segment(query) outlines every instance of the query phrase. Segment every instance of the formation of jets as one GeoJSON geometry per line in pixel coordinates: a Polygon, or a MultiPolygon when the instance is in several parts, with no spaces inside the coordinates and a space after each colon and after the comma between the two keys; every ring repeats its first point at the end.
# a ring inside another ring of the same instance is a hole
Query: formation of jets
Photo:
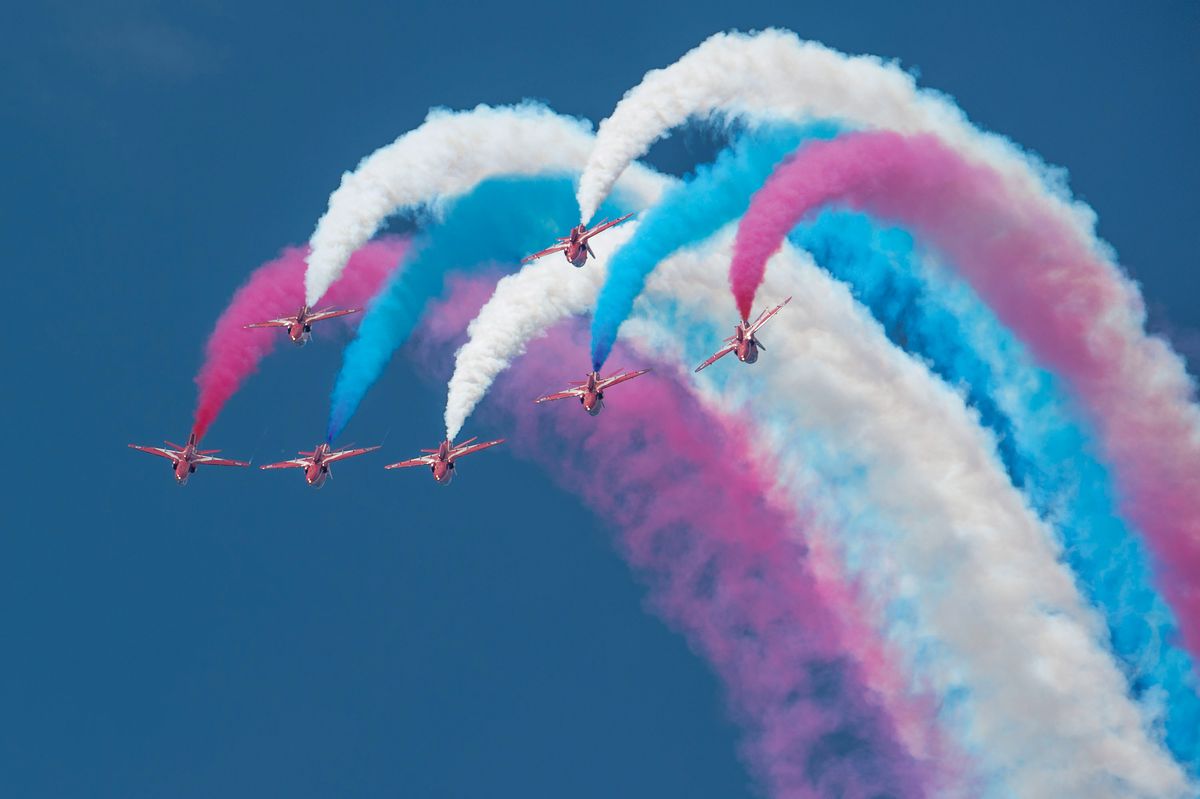
{"type": "MultiPolygon", "coordinates": [[[[475,443],[475,437],[458,444],[446,439],[435,449],[422,449],[419,457],[387,465],[385,469],[428,466],[437,484],[447,485],[453,479],[457,459],[503,443],[504,439],[475,443]]],[[[247,462],[214,457],[219,450],[200,450],[194,431],[184,447],[166,441],[167,447],[155,447],[130,444],[131,448],[169,459],[177,485],[183,485],[199,465],[250,466],[247,462]]],[[[334,450],[330,443],[322,443],[309,452],[299,452],[297,458],[260,466],[264,470],[303,468],[306,484],[319,489],[331,475],[330,464],[378,450],[379,446],[334,450]]],[[[569,388],[537,398],[536,403],[575,398],[589,415],[596,416],[603,410],[606,390],[647,373],[649,368],[633,371],[619,371],[605,378],[593,370],[583,381],[572,381],[569,388]]],[[[694,369],[698,373],[729,353],[735,353],[741,362],[752,365],[765,348],[757,335],[759,330],[791,300],[790,296],[779,305],[760,313],[753,323],[743,318],[735,327],[734,335],[726,339],[722,348],[694,369]]],[[[522,259],[526,263],[556,252],[562,252],[567,261],[577,267],[583,267],[589,257],[596,257],[588,242],[590,238],[630,218],[631,213],[614,220],[602,222],[590,230],[583,223],[572,229],[568,237],[556,239],[558,244],[522,259]]],[[[293,315],[245,325],[245,328],[283,328],[291,342],[301,346],[311,340],[311,324],[362,310],[326,308],[314,311],[305,304],[293,315]]]]}

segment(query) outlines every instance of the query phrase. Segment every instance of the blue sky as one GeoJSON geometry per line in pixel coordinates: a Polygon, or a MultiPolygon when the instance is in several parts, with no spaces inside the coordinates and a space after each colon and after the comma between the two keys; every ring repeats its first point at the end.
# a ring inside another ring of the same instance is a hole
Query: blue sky
{"type": "MultiPolygon", "coordinates": [[[[10,420],[0,553],[0,795],[28,797],[401,796],[754,797],[715,678],[680,638],[645,611],[643,588],[614,552],[611,529],[502,447],[472,461],[451,490],[383,469],[383,454],[347,463],[319,494],[294,475],[205,472],[179,491],[162,464],[124,449],[126,443],[185,437],[194,401],[193,377],[207,330],[244,274],[288,243],[305,241],[344,169],[422,120],[429,106],[544,99],[558,110],[600,120],[648,68],[665,65],[715,30],[780,25],[844,50],[894,57],[958,101],[978,124],[1006,134],[1070,171],[1072,189],[1100,212],[1100,231],[1143,285],[1157,325],[1200,358],[1198,98],[1200,7],[1193,3],[1009,5],[741,2],[726,8],[702,3],[500,4],[487,8],[352,2],[332,4],[198,1],[190,4],[42,2],[8,10],[0,39],[0,127],[6,147],[1,221],[8,278],[4,407],[10,420]]],[[[302,351],[282,348],[217,420],[208,443],[259,461],[306,448],[321,436],[340,349],[328,336],[302,351]]],[[[439,437],[443,402],[398,361],[370,396],[343,439],[404,454],[439,437]]],[[[712,153],[702,142],[683,136],[652,153],[658,166],[680,173],[712,153]]]]}

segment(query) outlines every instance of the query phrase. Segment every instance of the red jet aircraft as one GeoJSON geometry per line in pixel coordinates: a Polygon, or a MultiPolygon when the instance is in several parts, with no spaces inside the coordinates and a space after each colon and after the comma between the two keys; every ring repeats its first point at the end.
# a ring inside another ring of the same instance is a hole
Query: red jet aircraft
{"type": "Polygon", "coordinates": [[[734,335],[725,340],[725,345],[717,352],[693,370],[699,372],[727,354],[735,352],[739,360],[747,364],[754,364],[758,358],[759,350],[765,351],[765,347],[756,335],[757,331],[773,316],[778,312],[791,300],[789,296],[783,303],[768,311],[763,311],[752,324],[744,320],[736,325],[734,335]]]}
{"type": "Polygon", "coordinates": [[[547,255],[562,251],[567,261],[577,268],[583,267],[589,255],[594,258],[595,256],[588,243],[590,238],[630,218],[632,213],[614,220],[602,222],[590,230],[582,223],[576,227],[571,229],[569,237],[556,239],[557,245],[528,256],[522,259],[522,263],[528,263],[547,255]]]}
{"type": "Polygon", "coordinates": [[[211,457],[220,450],[198,450],[195,433],[189,436],[187,444],[183,447],[168,441],[164,442],[168,447],[152,447],[130,444],[129,446],[137,450],[170,459],[177,484],[182,486],[186,483],[190,474],[195,472],[197,465],[214,465],[247,467],[249,463],[233,460],[211,457]]]}
{"type": "Polygon", "coordinates": [[[538,398],[534,402],[539,403],[570,398],[577,398],[583,407],[590,415],[595,416],[599,414],[603,408],[604,393],[606,389],[646,373],[649,369],[630,372],[619,372],[602,379],[597,371],[590,372],[585,381],[572,381],[572,388],[538,398]]]}
{"type": "Polygon", "coordinates": [[[319,489],[331,475],[330,464],[335,462],[371,452],[380,448],[379,446],[357,449],[333,450],[329,444],[323,442],[311,452],[298,452],[301,457],[281,462],[260,466],[263,470],[289,468],[301,468],[305,470],[305,479],[308,485],[319,489]]]}
{"type": "Polygon", "coordinates": [[[430,466],[434,480],[446,486],[453,479],[456,461],[463,456],[503,443],[504,439],[475,444],[471,443],[477,439],[474,437],[457,445],[448,440],[443,441],[437,450],[422,449],[423,456],[385,466],[385,469],[405,468],[419,466],[430,466]]]}
{"type": "Polygon", "coordinates": [[[316,322],[355,313],[361,310],[357,308],[339,310],[331,308],[314,311],[304,304],[295,315],[245,325],[244,329],[275,327],[283,327],[294,344],[302,346],[311,339],[311,325],[316,322]]]}

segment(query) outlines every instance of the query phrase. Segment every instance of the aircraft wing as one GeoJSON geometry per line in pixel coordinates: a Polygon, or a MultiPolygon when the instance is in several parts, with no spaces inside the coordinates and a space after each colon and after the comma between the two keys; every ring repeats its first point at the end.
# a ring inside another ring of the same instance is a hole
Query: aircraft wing
{"type": "Polygon", "coordinates": [[[500,439],[476,444],[468,444],[460,445],[452,450],[449,457],[451,461],[469,454],[503,443],[505,439],[500,439]]]}
{"type": "Polygon", "coordinates": [[[766,322],[783,308],[791,300],[790,295],[784,302],[770,310],[763,313],[748,330],[748,335],[752,335],[763,326],[766,322]]]}
{"type": "Polygon", "coordinates": [[[194,463],[201,465],[235,466],[244,467],[248,467],[250,463],[229,459],[219,458],[208,456],[200,456],[194,463]]]}
{"type": "Polygon", "coordinates": [[[385,469],[406,468],[420,466],[428,466],[437,460],[436,454],[431,455],[427,455],[412,459],[384,466],[385,469]]]}
{"type": "Polygon", "coordinates": [[[296,324],[295,317],[287,317],[283,318],[275,319],[254,323],[243,325],[243,329],[259,328],[286,327],[296,324]]]}
{"type": "Polygon", "coordinates": [[[275,463],[260,466],[260,469],[267,470],[289,468],[307,468],[311,464],[311,460],[307,458],[297,458],[281,462],[275,463]]]}
{"type": "Polygon", "coordinates": [[[360,308],[340,309],[334,309],[330,308],[315,312],[307,318],[310,323],[343,316],[360,312],[360,308]]]}
{"type": "Polygon", "coordinates": [[[571,398],[578,398],[585,390],[581,387],[577,388],[569,389],[540,397],[534,400],[535,403],[539,403],[571,398]]]}
{"type": "Polygon", "coordinates": [[[177,461],[179,457],[179,453],[177,451],[156,447],[145,446],[133,444],[129,444],[130,448],[169,459],[173,461],[177,461]]]}
{"type": "Polygon", "coordinates": [[[555,246],[527,256],[521,260],[521,263],[529,263],[551,254],[563,251],[568,248],[564,245],[557,245],[555,246]]]}
{"type": "Polygon", "coordinates": [[[620,373],[611,376],[600,381],[597,387],[602,390],[637,377],[650,371],[650,369],[643,369],[637,371],[620,373]]]}
{"type": "Polygon", "coordinates": [[[614,220],[607,220],[602,222],[594,228],[586,232],[581,238],[585,242],[592,237],[625,221],[634,215],[631,213],[614,220]]]}
{"type": "Polygon", "coordinates": [[[697,367],[694,371],[698,372],[708,367],[718,360],[736,349],[735,345],[729,344],[719,350],[697,367]]]}
{"type": "Polygon", "coordinates": [[[368,453],[380,449],[380,446],[371,446],[373,447],[343,450],[331,453],[326,456],[324,460],[325,463],[330,463],[349,458],[368,453]]]}

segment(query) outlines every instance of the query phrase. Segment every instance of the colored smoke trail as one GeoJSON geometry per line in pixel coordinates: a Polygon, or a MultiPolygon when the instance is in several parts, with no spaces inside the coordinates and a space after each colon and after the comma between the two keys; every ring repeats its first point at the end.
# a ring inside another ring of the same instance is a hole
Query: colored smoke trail
{"type": "MultiPolygon", "coordinates": [[[[582,316],[593,305],[604,279],[607,252],[600,250],[596,261],[570,279],[563,279],[563,272],[552,262],[534,265],[500,280],[493,293],[468,326],[466,343],[459,349],[448,389],[447,421],[465,398],[478,399],[488,392],[495,378],[526,350],[528,344],[571,316],[582,316]]],[[[923,758],[949,749],[927,704],[912,701],[904,679],[894,669],[885,673],[870,666],[886,660],[876,652],[852,650],[848,651],[861,665],[872,688],[890,708],[906,748],[923,758]]],[[[840,584],[840,569],[834,556],[815,549],[811,540],[807,543],[810,562],[822,564],[816,570],[840,584]]],[[[867,612],[849,599],[841,603],[838,615],[849,625],[860,624],[867,612]]],[[[719,271],[728,260],[728,248],[711,254],[710,261],[698,266],[710,272],[719,271]]],[[[613,239],[606,243],[611,247],[623,246],[617,237],[631,234],[638,223],[630,222],[613,232],[613,239]]],[[[856,641],[874,639],[873,634],[850,635],[856,641]]],[[[459,427],[449,427],[450,438],[456,437],[459,427]]]]}
{"type": "Polygon", "coordinates": [[[1104,614],[1113,646],[1136,699],[1146,705],[1148,714],[1160,718],[1168,748],[1193,776],[1200,776],[1200,699],[1194,662],[1178,644],[1178,623],[1155,589],[1145,547],[1117,513],[1112,478],[1094,454],[1094,442],[1075,420],[1073,407],[1051,375],[1037,368],[1024,348],[967,286],[934,268],[920,266],[911,236],[899,229],[880,229],[863,215],[827,211],[791,233],[789,240],[812,253],[819,264],[849,284],[857,299],[868,307],[894,341],[925,361],[950,384],[962,387],[970,404],[980,412],[981,422],[995,432],[1008,471],[1017,485],[1022,486],[1041,517],[1049,519],[1062,538],[1064,555],[1088,599],[1104,614]]]}
{"type": "MultiPolygon", "coordinates": [[[[906,421],[888,432],[899,453],[870,448],[856,460],[855,471],[869,470],[873,458],[880,462],[872,482],[834,500],[845,508],[883,507],[889,525],[901,531],[861,557],[877,575],[898,559],[892,549],[900,547],[905,570],[876,591],[880,601],[903,605],[914,585],[929,582],[931,596],[912,600],[927,617],[900,629],[926,681],[956,696],[968,714],[966,736],[994,762],[992,780],[1004,780],[1006,772],[1031,795],[1062,784],[1111,796],[1112,780],[1128,778],[1168,795],[1183,779],[1146,739],[1137,711],[1124,697],[1125,683],[1094,636],[1090,617],[1048,544],[1051,536],[1021,504],[998,463],[988,466],[987,446],[972,442],[974,426],[959,398],[927,378],[917,400],[910,385],[900,391],[900,407],[919,421],[906,421]],[[1077,683],[1046,688],[1022,666],[1028,656],[1074,674],[1077,683]],[[1014,597],[1000,584],[978,589],[981,561],[1000,572],[1022,574],[1028,593],[1014,597]],[[971,632],[981,627],[1014,644],[1002,657],[978,646],[971,632]],[[941,439],[948,418],[956,438],[950,447],[941,439]],[[947,605],[947,593],[983,596],[947,605]],[[904,478],[913,474],[925,476],[926,484],[904,478]],[[963,530],[973,543],[964,547],[963,530]],[[931,662],[926,652],[941,652],[931,662]]],[[[845,419],[887,417],[894,412],[893,386],[914,383],[913,367],[896,371],[906,360],[890,350],[865,318],[855,327],[848,295],[831,291],[826,279],[792,304],[817,316],[821,325],[802,324],[794,338],[811,337],[816,348],[801,359],[810,373],[801,383],[762,387],[751,395],[756,408],[769,408],[797,424],[795,396],[848,415],[811,426],[832,433],[834,449],[863,451],[859,441],[840,442],[840,431],[864,428],[845,419]],[[844,341],[856,344],[845,352],[831,344],[844,341]],[[843,362],[861,369],[845,375],[843,362]]],[[[728,295],[721,273],[727,253],[687,251],[660,266],[650,292],[668,297],[695,295],[699,316],[673,325],[669,335],[710,347],[728,295]]],[[[527,272],[507,278],[488,303],[514,306],[494,309],[495,320],[514,320],[516,308],[536,308],[543,327],[556,321],[550,307],[564,314],[586,309],[586,297],[527,272]]],[[[539,331],[536,324],[489,328],[508,359],[539,331]]],[[[556,376],[532,388],[530,396],[562,381],[561,364],[555,363],[556,376]]],[[[651,319],[670,318],[659,303],[645,311],[651,319]]],[[[781,445],[788,450],[796,433],[788,433],[781,445]]]]}
{"type": "MultiPolygon", "coordinates": [[[[818,542],[837,556],[878,607],[886,637],[908,653],[903,672],[942,697],[941,717],[973,754],[993,796],[1184,796],[1190,789],[1182,772],[1144,727],[1141,710],[1129,699],[1126,681],[1113,660],[1101,622],[1079,594],[1070,571],[1059,562],[1053,532],[1040,522],[1008,479],[991,441],[957,393],[886,343],[881,330],[841,285],[807,262],[785,254],[777,258],[768,287],[772,294],[793,291],[796,299],[769,326],[770,355],[751,368],[733,361],[703,372],[697,385],[726,413],[755,419],[758,450],[777,462],[779,485],[801,503],[800,512],[817,512],[838,538],[818,542]]],[[[628,334],[656,352],[692,365],[707,355],[726,327],[713,315],[729,292],[721,272],[695,263],[713,255],[690,249],[656,269],[628,334]]]]}
{"type": "MultiPolygon", "coordinates": [[[[305,276],[305,300],[314,307],[342,271],[350,254],[370,239],[388,217],[405,209],[427,208],[439,213],[447,200],[467,192],[483,180],[501,175],[527,175],[546,172],[577,172],[582,166],[593,141],[588,122],[556,114],[537,104],[527,103],[515,106],[493,107],[482,105],[468,111],[432,110],[423,124],[365,158],[354,172],[344,174],[339,188],[330,196],[327,212],[319,220],[310,241],[311,251],[305,276]]],[[[632,169],[624,186],[646,202],[653,200],[664,185],[660,177],[641,167],[632,169]]]]}
{"type": "Polygon", "coordinates": [[[343,353],[343,362],[332,393],[327,439],[332,442],[346,426],[365,394],[376,381],[398,347],[405,342],[417,324],[427,302],[442,292],[446,273],[452,270],[467,270],[491,263],[512,268],[527,254],[543,247],[569,227],[573,212],[573,181],[567,176],[489,179],[450,205],[442,222],[432,227],[417,246],[405,269],[397,272],[370,305],[355,338],[343,353]]]}
{"type": "Polygon", "coordinates": [[[1144,312],[1137,290],[1093,245],[1046,208],[1043,198],[1012,195],[996,171],[964,161],[934,137],[865,132],[809,146],[784,163],[757,194],[739,227],[730,280],[739,309],[749,308],[769,258],[797,222],[822,205],[839,202],[903,224],[947,258],[1041,362],[1063,375],[1098,429],[1106,460],[1113,465],[1120,491],[1122,511],[1145,534],[1155,556],[1161,586],[1177,615],[1185,645],[1195,656],[1200,645],[1200,494],[1195,491],[1196,475],[1200,475],[1200,415],[1192,401],[1194,387],[1181,361],[1164,342],[1144,333],[1144,312]]]}
{"type": "Polygon", "coordinates": [[[1004,175],[1016,191],[1035,193],[1047,189],[1055,193],[1052,211],[1084,235],[1091,236],[1096,215],[1087,207],[1071,201],[1060,174],[1000,136],[974,129],[963,112],[943,93],[918,88],[912,75],[875,56],[848,56],[784,30],[770,29],[755,34],[717,33],[667,67],[649,71],[639,85],[628,91],[599,129],[576,193],[583,221],[589,220],[623,171],[655,142],[688,120],[715,115],[758,123],[786,120],[802,123],[814,119],[836,120],[851,128],[883,128],[907,133],[932,132],[971,159],[987,163],[1004,175]]]}
{"type": "MultiPolygon", "coordinates": [[[[565,318],[583,313],[593,306],[612,254],[620,249],[638,228],[638,220],[630,220],[590,242],[596,257],[582,269],[576,269],[559,256],[544,258],[499,281],[492,296],[467,327],[468,339],[455,355],[455,367],[447,386],[445,418],[447,440],[456,440],[467,419],[488,392],[497,376],[511,365],[512,360],[525,352],[526,344],[565,318]]],[[[564,371],[563,382],[569,373],[564,371]]]]}
{"type": "Polygon", "coordinates": [[[637,233],[612,259],[608,277],[600,294],[593,316],[591,354],[593,370],[603,368],[620,328],[643,289],[647,277],[660,262],[679,249],[707,238],[742,214],[748,206],[751,195],[769,175],[777,163],[806,139],[833,137],[838,129],[829,123],[802,127],[789,125],[769,126],[743,134],[733,146],[723,150],[713,164],[699,168],[687,182],[667,190],[660,201],[641,217],[637,233]]]}
{"type": "MultiPolygon", "coordinates": [[[[735,714],[747,732],[746,757],[776,797],[922,796],[932,775],[903,751],[888,719],[852,661],[844,655],[843,631],[811,573],[803,548],[788,534],[797,522],[765,500],[766,485],[756,472],[744,432],[730,421],[712,417],[673,382],[647,378],[628,383],[600,417],[591,419],[574,408],[539,407],[528,402],[542,387],[561,381],[561,364],[579,361],[584,352],[578,325],[532,343],[529,354],[493,390],[499,400],[487,406],[509,430],[514,450],[541,463],[559,484],[579,493],[600,515],[622,528],[624,554],[651,583],[655,607],[713,663],[727,686],[735,714]]],[[[454,298],[437,308],[437,314],[462,313],[465,305],[454,298]]]]}
{"type": "MultiPolygon", "coordinates": [[[[259,267],[235,293],[229,305],[218,319],[205,347],[205,359],[195,379],[199,390],[193,430],[198,440],[202,438],[225,404],[284,336],[280,329],[243,329],[244,325],[295,313],[304,303],[305,248],[286,248],[278,258],[259,267]]],[[[329,304],[345,307],[363,307],[408,251],[407,239],[388,237],[368,244],[351,256],[344,274],[330,287],[326,297],[329,304]]],[[[325,322],[315,329],[315,336],[320,337],[322,329],[333,330],[333,322],[325,322]]],[[[345,324],[356,324],[360,315],[345,317],[345,324]]]]}

